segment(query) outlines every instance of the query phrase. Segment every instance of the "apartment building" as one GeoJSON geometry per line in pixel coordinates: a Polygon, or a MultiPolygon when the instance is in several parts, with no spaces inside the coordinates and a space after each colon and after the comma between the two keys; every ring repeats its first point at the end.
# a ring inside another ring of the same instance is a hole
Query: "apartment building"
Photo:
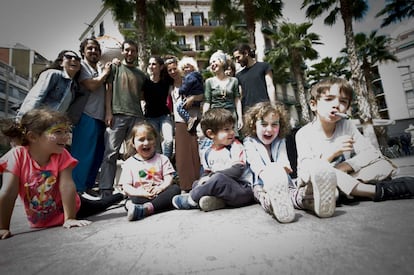
{"type": "Polygon", "coordinates": [[[4,118],[13,117],[15,114],[15,107],[21,103],[34,83],[35,78],[39,72],[45,68],[50,63],[47,59],[35,51],[20,44],[17,44],[12,47],[0,47],[0,118],[4,118]]]}
{"type": "Polygon", "coordinates": [[[393,41],[390,48],[394,55],[396,55],[399,61],[379,64],[374,69],[378,72],[377,77],[374,81],[375,91],[376,96],[379,103],[381,117],[390,119],[396,121],[395,125],[388,126],[388,133],[390,137],[399,137],[410,124],[414,124],[414,26],[414,18],[405,23],[401,23],[399,27],[390,34],[393,41]]]}
{"type": "MultiPolygon", "coordinates": [[[[202,43],[209,39],[215,27],[220,26],[220,21],[212,19],[211,12],[211,0],[199,0],[197,1],[179,1],[180,7],[180,11],[171,12],[166,15],[165,20],[166,27],[173,29],[179,36],[178,45],[181,50],[183,55],[192,56],[196,58],[199,64],[199,68],[206,68],[208,60],[199,54],[209,49],[202,43]]],[[[78,39],[80,41],[87,37],[93,35],[100,41],[104,55],[111,56],[119,54],[119,50],[116,41],[124,41],[119,29],[133,29],[133,23],[119,23],[114,22],[111,12],[107,9],[103,8],[92,21],[78,39]]],[[[267,38],[267,34],[271,33],[271,27],[265,23],[258,21],[256,23],[256,42],[257,50],[256,52],[258,61],[263,61],[264,56],[266,51],[272,47],[271,40],[267,38]]],[[[291,85],[276,85],[276,98],[287,105],[293,119],[298,122],[298,114],[295,107],[296,101],[293,89],[291,85]]]]}

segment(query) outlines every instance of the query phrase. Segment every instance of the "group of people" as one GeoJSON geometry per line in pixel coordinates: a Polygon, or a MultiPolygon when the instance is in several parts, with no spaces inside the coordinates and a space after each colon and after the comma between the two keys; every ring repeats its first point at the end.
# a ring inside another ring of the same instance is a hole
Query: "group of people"
{"type": "Polygon", "coordinates": [[[136,66],[138,46],[134,41],[126,40],[121,45],[122,59],[100,65],[101,47],[95,38],[86,38],[80,45],[81,59],[75,51],[65,50],[60,53],[53,66],[41,73],[38,80],[24,101],[17,116],[2,132],[9,137],[14,147],[0,159],[2,182],[0,193],[0,239],[11,237],[10,222],[17,195],[22,199],[29,222],[32,227],[46,227],[60,225],[65,227],[82,226],[90,223],[85,217],[101,212],[125,199],[126,215],[129,221],[139,220],[153,214],[172,209],[197,209],[211,211],[227,207],[240,207],[259,202],[264,211],[283,224],[295,221],[295,208],[310,211],[322,218],[334,216],[337,198],[343,196],[365,197],[377,201],[410,197],[414,195],[414,177],[395,177],[398,168],[366,140],[351,122],[338,115],[346,113],[351,104],[353,90],[348,81],[338,78],[324,80],[312,87],[310,105],[315,119],[296,132],[297,160],[297,178],[291,177],[293,171],[287,154],[286,137],[289,132],[289,119],[284,105],[276,101],[271,67],[268,63],[255,61],[254,52],[248,45],[242,44],[234,50],[233,57],[242,68],[235,76],[227,71],[233,65],[230,57],[221,51],[214,52],[209,61],[213,77],[203,80],[195,60],[189,57],[182,58],[150,56],[146,73],[136,66]],[[124,159],[118,183],[123,192],[114,192],[118,158],[124,159]],[[84,193],[91,194],[97,178],[99,185],[99,197],[91,198],[84,193]],[[124,156],[119,155],[122,144],[126,144],[124,156]]]}

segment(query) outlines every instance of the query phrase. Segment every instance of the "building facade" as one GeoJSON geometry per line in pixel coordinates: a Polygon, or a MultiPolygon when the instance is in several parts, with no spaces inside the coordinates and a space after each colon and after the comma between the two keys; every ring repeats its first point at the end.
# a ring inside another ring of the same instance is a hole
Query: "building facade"
{"type": "Polygon", "coordinates": [[[35,51],[17,43],[14,47],[0,47],[0,118],[7,118],[15,116],[16,109],[22,102],[33,85],[37,74],[47,66],[50,62],[44,57],[35,51]]]}
{"type": "Polygon", "coordinates": [[[380,113],[382,117],[395,120],[395,124],[388,127],[388,133],[390,137],[397,137],[404,133],[404,130],[408,128],[410,124],[414,124],[414,26],[414,18],[402,24],[394,31],[390,35],[393,41],[391,45],[391,51],[397,57],[399,61],[380,64],[377,65],[378,76],[374,83],[375,87],[377,87],[375,92],[380,109],[380,113]]]}

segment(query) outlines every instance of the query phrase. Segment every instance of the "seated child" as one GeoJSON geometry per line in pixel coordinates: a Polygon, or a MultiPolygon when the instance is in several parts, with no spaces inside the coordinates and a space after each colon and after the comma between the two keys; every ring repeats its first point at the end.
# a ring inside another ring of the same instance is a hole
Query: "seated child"
{"type": "Polygon", "coordinates": [[[391,199],[408,198],[414,195],[414,177],[405,177],[393,178],[396,174],[396,166],[382,155],[359,131],[351,121],[343,118],[350,106],[354,91],[348,81],[340,78],[333,78],[320,81],[311,90],[310,106],[315,116],[314,120],[303,127],[296,133],[296,142],[298,157],[298,189],[293,192],[293,202],[296,208],[312,210],[319,216],[331,216],[334,212],[334,206],[329,182],[335,182],[340,192],[348,196],[366,197],[376,201],[381,201],[391,199]],[[313,199],[311,186],[320,185],[319,192],[315,194],[315,188],[313,188],[313,199]],[[316,170],[320,170],[319,175],[314,176],[316,170]]]}
{"type": "Polygon", "coordinates": [[[248,109],[244,116],[243,132],[245,136],[243,143],[246,150],[247,162],[253,175],[253,189],[255,198],[261,205],[265,212],[272,215],[275,219],[282,223],[287,223],[292,222],[295,218],[295,214],[288,190],[288,186],[292,181],[289,175],[292,171],[287,154],[285,139],[289,129],[287,113],[282,105],[268,102],[262,102],[256,104],[248,109]]]}
{"type": "Polygon", "coordinates": [[[30,226],[36,228],[41,228],[62,225],[66,228],[89,225],[90,221],[81,219],[104,211],[110,206],[123,200],[123,194],[117,194],[96,200],[90,200],[78,195],[72,176],[72,171],[77,162],[64,147],[70,138],[70,119],[60,112],[47,109],[33,109],[22,116],[20,123],[12,122],[3,130],[3,134],[13,140],[18,141],[16,146],[0,158],[0,173],[2,173],[3,185],[0,190],[0,239],[11,237],[10,223],[15,201],[18,195],[22,200],[30,226]]]}
{"type": "Polygon", "coordinates": [[[190,132],[194,132],[198,123],[199,118],[196,116],[192,117],[186,108],[193,106],[200,106],[200,101],[193,101],[193,96],[196,95],[204,94],[203,81],[202,75],[198,72],[198,68],[197,63],[193,58],[189,57],[184,57],[180,60],[179,65],[180,69],[184,72],[184,76],[182,84],[179,89],[179,93],[180,97],[177,102],[177,110],[178,114],[182,117],[187,124],[187,130],[190,132]]]}
{"type": "Polygon", "coordinates": [[[204,173],[201,178],[193,183],[192,190],[188,193],[175,196],[172,201],[175,208],[180,209],[193,209],[200,208],[204,211],[210,211],[220,209],[227,206],[232,207],[240,207],[253,203],[253,193],[251,187],[251,176],[247,168],[245,161],[245,154],[243,146],[235,137],[234,126],[235,121],[231,112],[225,109],[219,108],[213,108],[204,113],[200,123],[205,136],[211,139],[213,143],[204,153],[201,161],[203,166],[204,173]]]}
{"type": "Polygon", "coordinates": [[[175,172],[174,168],[168,157],[156,152],[157,131],[150,123],[140,123],[135,125],[131,131],[131,135],[128,141],[128,157],[122,167],[122,171],[120,177],[119,182],[129,199],[126,203],[127,217],[129,221],[139,220],[150,215],[174,208],[171,203],[173,196],[181,192],[179,186],[173,183],[173,179],[175,172]]]}

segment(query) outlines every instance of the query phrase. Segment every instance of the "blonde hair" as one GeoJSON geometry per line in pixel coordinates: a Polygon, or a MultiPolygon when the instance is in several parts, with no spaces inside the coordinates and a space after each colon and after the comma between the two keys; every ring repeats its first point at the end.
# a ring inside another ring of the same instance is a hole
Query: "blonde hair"
{"type": "Polygon", "coordinates": [[[284,105],[281,103],[276,103],[274,104],[270,102],[260,102],[251,107],[250,107],[244,115],[244,123],[242,131],[245,136],[253,137],[257,135],[256,128],[256,121],[261,120],[267,115],[271,113],[279,114],[279,119],[280,127],[278,137],[282,138],[286,137],[290,130],[289,117],[284,105]]]}
{"type": "Polygon", "coordinates": [[[178,66],[180,70],[183,70],[185,66],[189,65],[193,66],[193,67],[195,71],[199,71],[198,65],[196,60],[194,58],[186,56],[185,56],[178,62],[178,66]]]}

